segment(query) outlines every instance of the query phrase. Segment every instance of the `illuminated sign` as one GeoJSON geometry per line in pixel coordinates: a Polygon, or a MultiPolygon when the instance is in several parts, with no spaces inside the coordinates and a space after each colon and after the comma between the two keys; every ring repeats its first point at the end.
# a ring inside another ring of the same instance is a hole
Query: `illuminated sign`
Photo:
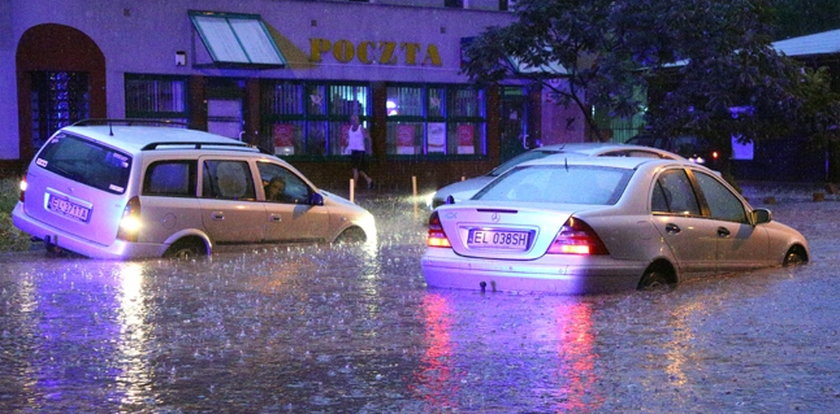
{"type": "Polygon", "coordinates": [[[434,44],[423,45],[419,43],[407,42],[379,41],[362,41],[355,44],[348,40],[340,40],[333,42],[328,39],[320,38],[310,38],[310,62],[319,63],[323,61],[324,56],[331,56],[338,62],[343,64],[350,63],[354,59],[363,64],[395,65],[400,64],[411,66],[419,65],[441,67],[442,63],[438,47],[434,44]]]}

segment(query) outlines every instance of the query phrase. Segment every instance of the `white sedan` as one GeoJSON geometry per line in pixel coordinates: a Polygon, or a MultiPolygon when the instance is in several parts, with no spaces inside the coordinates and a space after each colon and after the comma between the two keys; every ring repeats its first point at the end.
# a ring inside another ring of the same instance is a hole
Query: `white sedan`
{"type": "Polygon", "coordinates": [[[798,231],[773,220],[769,210],[754,209],[714,171],[687,161],[628,157],[570,157],[554,155],[518,165],[483,188],[470,200],[438,207],[430,217],[426,251],[420,262],[428,286],[501,291],[537,291],[578,294],[675,285],[683,279],[771,266],[806,263],[810,256],[808,242],[798,231]]]}

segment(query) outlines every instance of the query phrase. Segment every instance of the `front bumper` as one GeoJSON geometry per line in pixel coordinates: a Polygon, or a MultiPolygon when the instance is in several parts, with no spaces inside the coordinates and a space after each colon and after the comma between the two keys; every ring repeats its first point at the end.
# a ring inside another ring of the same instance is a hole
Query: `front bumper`
{"type": "Polygon", "coordinates": [[[646,263],[612,259],[608,257],[594,256],[548,255],[536,260],[526,261],[483,259],[464,257],[455,254],[453,250],[444,248],[428,248],[421,260],[422,271],[428,286],[433,287],[492,291],[543,292],[562,294],[577,294],[606,293],[636,289],[646,267],[646,263]]]}

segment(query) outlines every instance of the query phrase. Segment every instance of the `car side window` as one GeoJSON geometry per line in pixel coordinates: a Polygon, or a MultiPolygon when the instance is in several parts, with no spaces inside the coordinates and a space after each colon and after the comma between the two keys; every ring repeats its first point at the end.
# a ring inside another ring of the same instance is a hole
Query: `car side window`
{"type": "Polygon", "coordinates": [[[685,171],[681,169],[676,169],[663,172],[656,181],[651,200],[651,208],[653,212],[668,213],[684,215],[700,215],[700,208],[695,194],[685,171]]]}
{"type": "Polygon", "coordinates": [[[252,200],[256,198],[254,184],[248,163],[244,161],[222,160],[205,160],[203,163],[202,186],[203,192],[203,197],[208,198],[240,200],[252,200]]]}
{"type": "Polygon", "coordinates": [[[700,172],[695,172],[695,176],[700,189],[703,193],[711,213],[711,217],[715,219],[729,221],[744,223],[748,223],[746,212],[742,203],[732,192],[717,180],[707,174],[700,172]]]}
{"type": "Polygon", "coordinates": [[[188,160],[166,160],[152,163],[147,169],[143,183],[143,195],[154,196],[187,197],[195,196],[196,180],[196,162],[188,160]]]}
{"type": "Polygon", "coordinates": [[[295,204],[307,204],[311,190],[305,182],[295,174],[286,168],[280,165],[266,162],[258,162],[257,164],[264,191],[266,201],[295,204]]]}

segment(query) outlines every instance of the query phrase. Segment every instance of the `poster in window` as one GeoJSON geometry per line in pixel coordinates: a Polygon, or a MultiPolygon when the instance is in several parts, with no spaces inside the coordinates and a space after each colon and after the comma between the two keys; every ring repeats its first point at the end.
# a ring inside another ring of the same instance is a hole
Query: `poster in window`
{"type": "Polygon", "coordinates": [[[396,126],[397,154],[415,154],[415,149],[414,142],[415,138],[416,126],[414,125],[401,124],[396,126]]]}
{"type": "Polygon", "coordinates": [[[445,152],[446,138],[446,123],[428,123],[428,153],[441,153],[445,152]]]}
{"type": "Polygon", "coordinates": [[[458,154],[475,154],[475,149],[474,141],[475,135],[475,129],[474,125],[468,124],[459,124],[456,129],[456,133],[458,145],[458,154]]]}
{"type": "Polygon", "coordinates": [[[272,135],[276,154],[281,155],[293,155],[295,151],[294,142],[294,125],[290,124],[284,124],[274,123],[273,128],[272,135]]]}

